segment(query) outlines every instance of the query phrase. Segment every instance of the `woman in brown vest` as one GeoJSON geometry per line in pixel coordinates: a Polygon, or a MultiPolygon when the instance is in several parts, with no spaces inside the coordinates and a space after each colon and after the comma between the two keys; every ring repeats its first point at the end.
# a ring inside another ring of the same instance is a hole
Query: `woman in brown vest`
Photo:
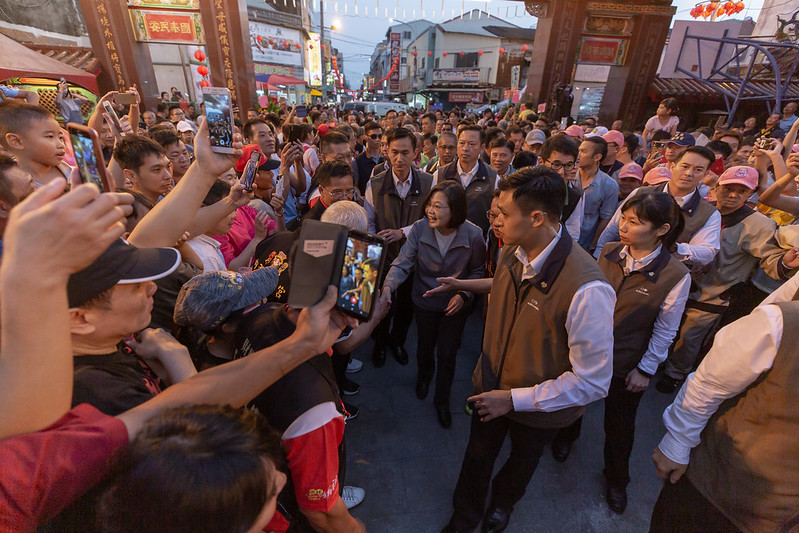
{"type": "Polygon", "coordinates": [[[606,438],[604,448],[605,467],[604,472],[607,483],[606,501],[613,512],[622,513],[627,504],[626,486],[629,482],[629,459],[633,444],[637,408],[650,379],[666,356],[678,328],[690,287],[690,274],[687,268],[668,252],[683,228],[683,217],[675,200],[668,193],[646,192],[631,197],[623,206],[619,227],[620,242],[612,242],[605,245],[599,258],[599,265],[617,294],[614,316],[614,350],[613,375],[605,404],[604,427],[606,438]]]}

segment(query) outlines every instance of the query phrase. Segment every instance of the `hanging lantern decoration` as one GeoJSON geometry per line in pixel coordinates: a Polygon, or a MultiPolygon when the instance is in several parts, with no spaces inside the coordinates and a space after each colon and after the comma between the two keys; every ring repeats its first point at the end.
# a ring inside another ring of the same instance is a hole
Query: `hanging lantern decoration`
{"type": "Polygon", "coordinates": [[[418,56],[417,55],[417,51],[414,51],[413,54],[414,57],[418,56]]]}
{"type": "Polygon", "coordinates": [[[201,66],[198,66],[197,71],[203,77],[208,75],[209,71],[207,67],[203,65],[199,65],[201,66]]]}
{"type": "Polygon", "coordinates": [[[445,57],[447,57],[448,54],[445,50],[443,53],[442,51],[442,56],[445,57]]]}
{"type": "Polygon", "coordinates": [[[203,88],[212,86],[211,85],[210,82],[206,80],[202,80],[201,82],[200,80],[199,86],[203,88]]]}
{"type": "Polygon", "coordinates": [[[300,43],[296,43],[295,46],[298,50],[299,49],[301,48],[301,44],[300,43]]]}
{"type": "Polygon", "coordinates": [[[735,2],[731,0],[727,0],[722,2],[712,0],[699,2],[690,12],[691,17],[695,19],[701,17],[704,19],[711,17],[713,21],[716,17],[730,16],[746,9],[746,4],[742,1],[735,2]]]}
{"type": "Polygon", "coordinates": [[[478,56],[482,56],[484,52],[482,51],[484,50],[479,50],[478,52],[478,56]]]}
{"type": "Polygon", "coordinates": [[[270,39],[269,42],[270,45],[274,45],[275,43],[274,39],[270,39]]]}
{"type": "Polygon", "coordinates": [[[313,44],[309,44],[309,49],[313,49],[313,44]]]}
{"type": "Polygon", "coordinates": [[[198,50],[194,52],[194,56],[197,61],[201,62],[205,61],[206,57],[205,53],[201,50],[198,50]]]}
{"type": "Polygon", "coordinates": [[[427,54],[428,56],[432,56],[433,54],[433,52],[432,51],[428,51],[427,54]]]}
{"type": "Polygon", "coordinates": [[[528,45],[526,44],[522,46],[522,51],[527,51],[528,47],[528,45]]]}
{"type": "Polygon", "coordinates": [[[500,54],[504,54],[505,53],[505,49],[501,47],[500,49],[499,47],[499,52],[500,54]]]}
{"type": "Polygon", "coordinates": [[[260,45],[262,44],[262,41],[263,39],[261,35],[257,35],[256,38],[257,43],[260,45]]]}
{"type": "Polygon", "coordinates": [[[458,54],[462,57],[465,55],[465,52],[462,51],[458,54]]]}

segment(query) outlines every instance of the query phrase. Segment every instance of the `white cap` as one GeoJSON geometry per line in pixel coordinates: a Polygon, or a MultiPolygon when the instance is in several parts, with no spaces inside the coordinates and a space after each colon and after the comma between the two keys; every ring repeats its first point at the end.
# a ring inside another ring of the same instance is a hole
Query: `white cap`
{"type": "Polygon", "coordinates": [[[176,128],[178,132],[193,131],[195,131],[194,130],[188,121],[182,120],[177,123],[176,128]]]}

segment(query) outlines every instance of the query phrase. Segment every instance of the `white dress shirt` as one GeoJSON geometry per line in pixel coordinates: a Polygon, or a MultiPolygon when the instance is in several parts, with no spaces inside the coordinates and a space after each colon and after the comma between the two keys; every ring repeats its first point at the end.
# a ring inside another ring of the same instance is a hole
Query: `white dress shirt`
{"type": "MultiPolygon", "coordinates": [[[[569,407],[584,405],[606,397],[612,374],[613,334],[613,314],[616,298],[615,292],[606,281],[593,281],[580,286],[573,296],[565,325],[568,337],[569,355],[572,369],[553,379],[548,380],[532,387],[516,388],[510,390],[515,411],[537,411],[550,412],[569,407]]],[[[528,261],[526,253],[519,246],[514,254],[524,267],[522,280],[532,278],[540,271],[562,234],[562,225],[548,246],[532,261],[528,261]]]]}
{"type": "Polygon", "coordinates": [[[203,234],[189,240],[188,244],[200,258],[203,264],[203,272],[222,271],[228,270],[221,250],[221,244],[212,237],[203,234]]]}
{"type": "MultiPolygon", "coordinates": [[[[374,197],[372,189],[371,178],[366,187],[364,195],[364,208],[366,209],[369,223],[369,230],[372,234],[377,232],[376,223],[376,213],[374,205],[374,197]]],[[[409,172],[407,179],[402,182],[392,170],[391,174],[398,194],[404,201],[410,191],[412,183],[412,172],[409,172]]],[[[402,228],[401,227],[406,239],[414,223],[412,223],[402,228]]],[[[384,229],[396,229],[394,228],[381,228],[384,229]]]]}
{"type": "Polygon", "coordinates": [[[700,435],[708,421],[717,410],[722,402],[739,394],[759,378],[761,374],[772,367],[781,341],[783,330],[783,318],[780,309],[773,305],[761,305],[750,314],[723,328],[716,334],[713,346],[695,372],[689,375],[674,401],[664,412],[663,416],[666,432],[658,447],[665,456],[679,464],[689,464],[691,449],[700,443],[700,435]]]}
{"type": "MultiPolygon", "coordinates": [[[[677,243],[677,253],[683,256],[683,261],[689,261],[701,265],[706,265],[712,262],[720,248],[721,215],[716,209],[708,219],[703,227],[686,243],[677,243]]],[[[619,223],[621,216],[621,209],[628,199],[637,193],[641,189],[635,189],[619,206],[598,240],[594,256],[598,258],[602,248],[606,243],[619,240],[619,223]]],[[[691,200],[696,190],[685,196],[674,198],[680,207],[691,200]]],[[[669,193],[668,182],[661,191],[669,193]]]]}
{"type": "Polygon", "coordinates": [[[475,162],[473,168],[469,171],[464,171],[461,166],[460,159],[456,164],[456,168],[458,172],[462,186],[466,189],[470,183],[474,178],[479,169],[479,160],[475,162]]]}
{"type": "MultiPolygon", "coordinates": [[[[687,272],[682,279],[673,287],[661,304],[659,314],[655,321],[647,349],[637,367],[641,370],[651,375],[655,374],[660,363],[666,360],[669,349],[679,328],[681,319],[690,290],[691,275],[687,272]]],[[[632,257],[629,253],[629,248],[625,245],[620,252],[620,256],[625,260],[625,267],[626,273],[641,270],[651,263],[661,252],[662,246],[659,245],[655,251],[639,260],[632,257]]]]}
{"type": "Polygon", "coordinates": [[[579,240],[584,212],[584,196],[581,196],[574,210],[565,223],[565,226],[569,235],[573,238],[576,243],[579,240]]]}

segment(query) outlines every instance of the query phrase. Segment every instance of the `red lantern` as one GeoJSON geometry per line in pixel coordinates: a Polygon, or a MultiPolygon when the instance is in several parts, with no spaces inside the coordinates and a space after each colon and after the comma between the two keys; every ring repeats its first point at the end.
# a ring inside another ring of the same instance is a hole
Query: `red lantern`
{"type": "Polygon", "coordinates": [[[444,57],[447,57],[448,53],[446,51],[442,53],[443,58],[444,57]]]}
{"type": "Polygon", "coordinates": [[[200,62],[205,61],[206,57],[205,53],[201,50],[197,50],[194,54],[195,59],[200,62]]]}
{"type": "Polygon", "coordinates": [[[417,55],[417,51],[414,51],[413,54],[414,57],[418,56],[417,55]]]}
{"type": "Polygon", "coordinates": [[[478,56],[482,56],[484,52],[481,50],[478,51],[478,56]]]}
{"type": "Polygon", "coordinates": [[[500,49],[499,47],[499,52],[500,54],[504,54],[505,53],[505,49],[501,47],[500,49]]]}
{"type": "Polygon", "coordinates": [[[428,51],[427,54],[428,56],[432,56],[433,55],[432,51],[428,51]]]}
{"type": "Polygon", "coordinates": [[[283,42],[282,45],[284,48],[288,48],[289,47],[289,43],[287,42],[283,42]]]}
{"type": "Polygon", "coordinates": [[[709,7],[709,11],[713,12],[714,11],[718,8],[718,2],[710,2],[709,7]]]}
{"type": "Polygon", "coordinates": [[[202,65],[200,65],[199,67],[198,65],[197,72],[202,76],[207,76],[209,72],[208,68],[206,66],[202,65]]]}
{"type": "Polygon", "coordinates": [[[300,43],[296,43],[295,46],[298,49],[302,48],[301,47],[300,43]]]}
{"type": "Polygon", "coordinates": [[[528,47],[529,46],[525,44],[525,45],[522,46],[522,51],[527,51],[528,47]]]}
{"type": "Polygon", "coordinates": [[[203,80],[199,82],[200,87],[209,87],[212,85],[207,80],[203,80]]]}
{"type": "Polygon", "coordinates": [[[458,54],[462,57],[465,55],[465,52],[462,51],[458,54]]]}
{"type": "Polygon", "coordinates": [[[275,43],[276,42],[272,39],[270,39],[269,42],[270,45],[274,45],[275,43]]]}
{"type": "Polygon", "coordinates": [[[736,13],[741,11],[745,9],[745,5],[743,1],[740,1],[736,3],[736,13]]]}
{"type": "Polygon", "coordinates": [[[309,44],[309,49],[313,49],[313,44],[309,44]]]}

